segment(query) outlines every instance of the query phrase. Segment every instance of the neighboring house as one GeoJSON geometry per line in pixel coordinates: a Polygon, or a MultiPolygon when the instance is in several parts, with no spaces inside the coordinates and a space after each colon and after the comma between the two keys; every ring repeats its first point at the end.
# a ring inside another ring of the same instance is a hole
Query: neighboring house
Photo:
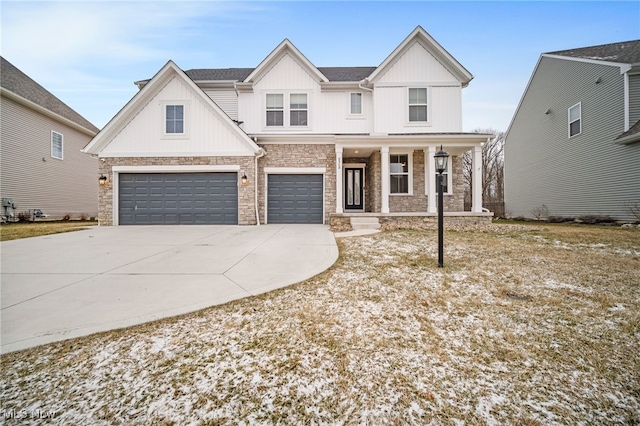
{"type": "Polygon", "coordinates": [[[619,221],[636,221],[627,206],[631,203],[640,203],[640,40],[624,42],[541,54],[506,136],[505,153],[505,199],[507,212],[512,216],[530,217],[544,209],[550,216],[575,217],[591,215],[609,216],[619,221]]]}
{"type": "Polygon", "coordinates": [[[85,152],[99,156],[101,171],[109,182],[100,188],[100,224],[112,225],[135,224],[206,223],[251,224],[262,223],[346,223],[353,215],[384,219],[425,217],[431,220],[436,214],[436,187],[433,155],[442,147],[451,155],[446,176],[445,207],[448,215],[462,221],[491,221],[491,213],[483,213],[481,202],[481,145],[492,135],[463,133],[461,90],[468,85],[473,76],[419,26],[377,67],[316,67],[288,40],[284,40],[255,68],[197,69],[184,72],[170,60],[152,79],[136,82],[141,89],[86,147],[85,152]],[[463,212],[462,154],[471,150],[479,173],[475,174],[472,212],[463,212]]]}
{"type": "MultiPolygon", "coordinates": [[[[0,197],[12,199],[17,206],[15,213],[38,209],[54,218],[69,214],[73,217],[88,216],[98,216],[98,189],[96,184],[98,176],[98,161],[80,151],[100,130],[2,57],[1,64],[0,77],[0,197]]],[[[2,207],[3,216],[6,210],[2,207]]]]}

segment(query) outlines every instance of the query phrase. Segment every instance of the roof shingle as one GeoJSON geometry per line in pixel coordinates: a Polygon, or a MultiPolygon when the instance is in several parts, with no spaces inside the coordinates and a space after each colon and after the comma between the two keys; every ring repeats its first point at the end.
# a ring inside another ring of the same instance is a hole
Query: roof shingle
{"type": "Polygon", "coordinates": [[[63,102],[41,86],[1,56],[0,59],[0,83],[1,87],[50,111],[79,125],[86,129],[97,133],[99,129],[63,102]]]}
{"type": "Polygon", "coordinates": [[[640,63],[640,40],[634,40],[630,41],[622,42],[580,48],[551,52],[546,54],[571,57],[576,58],[596,60],[610,62],[633,64],[640,63]]]}

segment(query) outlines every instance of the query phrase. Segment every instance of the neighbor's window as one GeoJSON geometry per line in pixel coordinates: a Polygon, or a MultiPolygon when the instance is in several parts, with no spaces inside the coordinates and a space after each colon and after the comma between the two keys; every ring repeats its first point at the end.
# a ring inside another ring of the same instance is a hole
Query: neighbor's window
{"type": "Polygon", "coordinates": [[[363,114],[362,113],[362,93],[351,93],[350,96],[350,114],[355,115],[363,114]]]}
{"type": "Polygon", "coordinates": [[[166,105],[165,114],[165,134],[184,134],[184,105],[166,105]]]}
{"type": "Polygon", "coordinates": [[[581,102],[569,108],[568,112],[569,130],[569,137],[575,136],[581,134],[581,102]]]}
{"type": "Polygon", "coordinates": [[[51,135],[51,157],[59,159],[63,159],[63,135],[52,130],[51,135]]]}
{"type": "Polygon", "coordinates": [[[408,154],[392,154],[389,156],[390,160],[390,193],[395,194],[409,194],[409,173],[408,154]]]}
{"type": "Polygon", "coordinates": [[[427,88],[409,88],[409,122],[427,122],[427,88]]]}
{"type": "Polygon", "coordinates": [[[283,126],[284,122],[284,109],[283,94],[266,94],[266,126],[283,126]]]}
{"type": "Polygon", "coordinates": [[[308,126],[308,113],[307,98],[307,94],[290,94],[290,126],[308,126]]]}

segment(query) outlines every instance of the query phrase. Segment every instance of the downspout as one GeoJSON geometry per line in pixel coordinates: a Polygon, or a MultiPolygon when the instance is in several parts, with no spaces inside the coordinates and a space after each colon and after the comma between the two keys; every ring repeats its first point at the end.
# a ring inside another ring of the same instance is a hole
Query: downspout
{"type": "MultiPolygon", "coordinates": [[[[258,159],[266,155],[266,151],[262,148],[260,148],[255,157],[254,170],[254,201],[256,217],[256,226],[260,226],[259,211],[258,188],[258,159]]],[[[254,141],[257,142],[257,138],[254,137],[254,141]]]]}

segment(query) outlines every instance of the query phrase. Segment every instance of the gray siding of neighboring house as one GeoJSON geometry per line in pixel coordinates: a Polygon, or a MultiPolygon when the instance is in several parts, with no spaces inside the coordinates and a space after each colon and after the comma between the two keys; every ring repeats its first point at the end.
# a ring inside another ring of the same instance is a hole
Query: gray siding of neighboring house
{"type": "Polygon", "coordinates": [[[615,138],[624,132],[624,80],[619,67],[542,57],[509,130],[505,146],[505,200],[507,213],[513,216],[533,217],[532,210],[543,205],[547,206],[549,215],[571,217],[586,215],[608,215],[620,220],[635,220],[625,207],[625,201],[640,200],[640,143],[624,145],[614,143],[615,138]],[[568,109],[580,101],[582,106],[582,134],[568,138],[568,109]],[[596,84],[598,77],[603,80],[596,84]]]}
{"type": "Polygon", "coordinates": [[[630,127],[640,120],[640,74],[629,75],[629,125],[630,127]]]}
{"type": "Polygon", "coordinates": [[[11,99],[2,96],[0,103],[0,138],[1,142],[0,161],[1,178],[0,183],[0,196],[10,198],[19,206],[15,213],[37,208],[55,217],[60,217],[68,213],[76,218],[83,214],[90,216],[97,216],[98,206],[98,161],[80,150],[92,139],[85,134],[62,123],[39,113],[11,99]],[[63,160],[51,157],[51,131],[63,134],[63,160]]]}

